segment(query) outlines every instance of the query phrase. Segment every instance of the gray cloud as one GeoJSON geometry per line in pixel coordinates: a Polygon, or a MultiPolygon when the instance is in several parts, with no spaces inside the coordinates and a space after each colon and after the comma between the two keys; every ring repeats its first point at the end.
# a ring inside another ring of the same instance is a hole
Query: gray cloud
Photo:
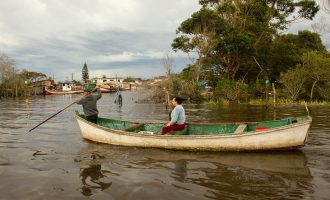
{"type": "MultiPolygon", "coordinates": [[[[12,58],[16,60],[18,68],[42,72],[50,76],[54,75],[57,80],[64,80],[73,73],[76,80],[81,78],[81,68],[86,60],[91,76],[99,76],[103,75],[110,76],[134,76],[149,77],[166,74],[161,62],[164,53],[170,51],[172,41],[175,36],[175,31],[179,24],[193,13],[199,9],[198,1],[176,0],[142,0],[138,1],[130,0],[117,1],[113,0],[72,0],[68,1],[62,0],[0,0],[0,52],[8,54],[12,58]]],[[[176,53],[173,60],[174,70],[179,72],[190,62],[184,54],[176,53]]],[[[291,32],[302,28],[305,23],[301,23],[291,27],[291,32]]],[[[328,34],[324,34],[323,39],[329,45],[328,34]]]]}
{"type": "MultiPolygon", "coordinates": [[[[134,76],[139,69],[144,69],[142,74],[146,77],[158,74],[164,74],[161,65],[161,59],[164,53],[170,50],[170,46],[175,34],[175,30],[182,20],[188,17],[199,8],[198,2],[179,0],[158,1],[148,0],[139,1],[127,0],[120,1],[98,0],[94,1],[84,0],[60,1],[46,0],[42,1],[36,0],[27,1],[11,0],[0,1],[0,50],[16,60],[17,68],[42,72],[50,75],[55,74],[59,79],[69,76],[72,72],[79,74],[85,60],[90,67],[90,74],[106,73],[110,74],[119,69],[123,76],[134,76]]],[[[178,55],[174,58],[174,62],[180,63],[182,69],[185,65],[184,58],[178,55]]]]}

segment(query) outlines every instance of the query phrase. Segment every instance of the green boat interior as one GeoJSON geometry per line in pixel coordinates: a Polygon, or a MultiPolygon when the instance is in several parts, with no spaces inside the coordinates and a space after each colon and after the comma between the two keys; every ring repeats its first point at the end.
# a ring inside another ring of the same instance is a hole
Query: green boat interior
{"type": "MultiPolygon", "coordinates": [[[[180,131],[174,131],[169,134],[176,135],[202,135],[225,134],[235,134],[246,133],[265,130],[279,127],[293,124],[298,123],[311,119],[311,116],[303,116],[301,117],[293,117],[285,119],[269,121],[265,121],[253,123],[238,124],[232,123],[234,124],[188,124],[184,130],[180,131]]],[[[119,130],[144,134],[149,134],[160,135],[162,130],[163,124],[159,123],[132,123],[134,122],[116,120],[103,118],[98,118],[97,124],[104,127],[119,130]]],[[[84,115],[79,115],[80,117],[85,118],[84,115]]]]}

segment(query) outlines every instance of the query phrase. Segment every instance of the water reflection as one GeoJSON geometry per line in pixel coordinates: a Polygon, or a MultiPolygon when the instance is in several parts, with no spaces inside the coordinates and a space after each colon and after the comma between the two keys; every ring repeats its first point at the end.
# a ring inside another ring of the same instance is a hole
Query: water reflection
{"type": "Polygon", "coordinates": [[[29,101],[29,98],[26,98],[25,100],[25,104],[26,118],[29,119],[30,117],[29,101]]]}
{"type": "MultiPolygon", "coordinates": [[[[108,189],[111,185],[110,178],[116,176],[120,177],[129,174],[128,170],[141,170],[140,173],[134,174],[136,180],[140,180],[142,184],[149,182],[143,174],[149,169],[148,173],[153,173],[152,178],[158,181],[154,186],[164,187],[165,186],[176,192],[188,192],[195,195],[200,198],[214,199],[229,198],[249,198],[253,196],[264,198],[269,196],[280,197],[286,196],[294,198],[300,198],[304,197],[306,191],[313,192],[313,188],[311,184],[312,177],[309,169],[306,164],[307,160],[305,154],[301,151],[272,152],[264,153],[223,153],[201,152],[189,152],[120,147],[108,145],[99,145],[91,143],[87,143],[86,147],[82,148],[81,153],[75,161],[80,163],[80,176],[82,183],[82,193],[86,196],[91,196],[94,189],[101,190],[108,189]],[[86,159],[86,155],[90,155],[95,157],[90,160],[86,159]],[[106,166],[107,170],[102,170],[102,166],[106,166]],[[81,167],[81,163],[85,163],[85,167],[81,167]],[[121,170],[116,170],[119,165],[121,170]],[[87,183],[88,179],[92,184],[87,183]]],[[[127,180],[124,184],[129,188],[135,185],[127,180]]],[[[144,186],[147,191],[150,186],[148,184],[144,186]]]]}
{"type": "Polygon", "coordinates": [[[187,174],[187,170],[188,172],[187,165],[190,163],[186,160],[176,160],[178,161],[174,162],[174,167],[173,172],[171,177],[175,179],[180,182],[185,182],[186,180],[187,174]]]}
{"type": "Polygon", "coordinates": [[[90,196],[93,194],[93,190],[98,190],[102,191],[107,189],[112,185],[112,181],[105,181],[104,178],[105,180],[110,173],[111,175],[111,172],[106,170],[102,170],[102,160],[105,157],[95,152],[91,152],[91,156],[90,157],[91,159],[85,157],[85,159],[84,160],[80,160],[76,159],[75,162],[80,162],[84,161],[82,166],[80,166],[79,175],[80,179],[82,183],[81,192],[84,196],[90,196]]]}
{"type": "MultiPolygon", "coordinates": [[[[33,199],[80,199],[84,198],[103,199],[164,199],[262,199],[271,197],[277,199],[328,199],[330,194],[328,189],[330,185],[329,173],[330,159],[330,128],[329,107],[321,106],[310,107],[310,112],[313,117],[313,121],[306,146],[300,151],[256,153],[236,153],[188,152],[122,147],[93,144],[83,140],[78,126],[74,118],[74,110],[82,110],[81,106],[74,105],[35,130],[34,134],[25,134],[27,130],[53,114],[81,96],[80,95],[62,96],[30,97],[28,102],[23,99],[0,99],[0,170],[1,178],[0,185],[1,199],[24,199],[27,195],[33,199]],[[48,153],[42,156],[39,151],[48,153]],[[46,184],[39,184],[46,179],[46,184]],[[55,188],[64,188],[59,191],[55,188]]],[[[189,122],[199,121],[200,122],[257,121],[274,119],[274,114],[272,108],[266,109],[262,106],[240,105],[216,106],[185,104],[187,117],[189,122]]],[[[140,121],[165,121],[169,118],[163,104],[135,104],[137,93],[129,92],[123,92],[123,104],[120,108],[114,102],[115,94],[104,94],[98,105],[101,117],[107,117],[117,119],[140,121]]],[[[307,114],[303,106],[277,106],[276,118],[282,118],[307,114]]]]}

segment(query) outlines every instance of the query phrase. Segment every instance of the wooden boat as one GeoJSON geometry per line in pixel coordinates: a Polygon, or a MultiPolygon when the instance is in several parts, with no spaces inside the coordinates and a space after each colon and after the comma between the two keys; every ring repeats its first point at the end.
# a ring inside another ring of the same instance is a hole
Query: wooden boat
{"type": "Polygon", "coordinates": [[[108,88],[100,87],[100,91],[103,93],[112,93],[116,92],[116,89],[114,88],[108,88]]]}
{"type": "Polygon", "coordinates": [[[200,151],[261,151],[270,150],[293,149],[302,147],[305,145],[312,120],[310,116],[297,117],[271,121],[243,123],[231,123],[227,124],[223,123],[189,123],[184,131],[178,131],[165,135],[161,135],[161,129],[164,123],[146,123],[99,118],[97,124],[92,123],[85,120],[84,116],[77,113],[76,118],[84,138],[95,142],[116,145],[140,147],[148,147],[170,149],[200,151]]]}
{"type": "Polygon", "coordinates": [[[50,90],[50,89],[45,87],[45,93],[48,94],[62,94],[60,95],[67,94],[79,94],[84,92],[84,90],[80,90],[66,91],[62,91],[50,90]]]}

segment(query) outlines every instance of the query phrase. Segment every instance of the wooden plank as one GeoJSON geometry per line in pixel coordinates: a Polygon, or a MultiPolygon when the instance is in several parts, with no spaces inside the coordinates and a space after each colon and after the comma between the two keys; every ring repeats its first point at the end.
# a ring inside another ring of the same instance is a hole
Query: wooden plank
{"type": "Polygon", "coordinates": [[[234,134],[240,133],[244,132],[247,126],[247,124],[240,124],[236,130],[235,130],[234,134]]]}

